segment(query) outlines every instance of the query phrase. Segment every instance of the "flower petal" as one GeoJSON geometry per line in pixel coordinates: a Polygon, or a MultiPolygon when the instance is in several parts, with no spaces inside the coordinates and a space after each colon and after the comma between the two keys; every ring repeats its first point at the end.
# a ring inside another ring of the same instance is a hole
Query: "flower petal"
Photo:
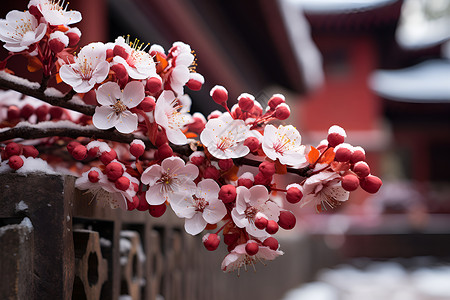
{"type": "Polygon", "coordinates": [[[118,131],[125,134],[130,133],[136,130],[137,129],[138,121],[138,116],[135,114],[127,110],[119,114],[119,119],[115,126],[118,131]]]}
{"type": "Polygon", "coordinates": [[[191,219],[185,219],[185,228],[186,232],[192,235],[195,235],[201,232],[205,229],[207,222],[205,221],[200,213],[196,213],[191,219]]]}
{"type": "Polygon", "coordinates": [[[143,100],[145,96],[144,85],[139,81],[132,81],[126,85],[123,91],[123,96],[122,100],[125,105],[129,108],[131,108],[135,107],[143,100]]]}
{"type": "Polygon", "coordinates": [[[107,129],[111,128],[115,126],[119,120],[119,119],[113,108],[109,106],[103,106],[99,107],[96,107],[95,112],[92,119],[94,126],[98,128],[99,129],[107,129]]]}
{"type": "Polygon", "coordinates": [[[107,82],[99,87],[96,94],[98,103],[102,105],[114,105],[117,101],[117,99],[121,99],[122,97],[122,93],[118,84],[114,82],[107,82]]]}

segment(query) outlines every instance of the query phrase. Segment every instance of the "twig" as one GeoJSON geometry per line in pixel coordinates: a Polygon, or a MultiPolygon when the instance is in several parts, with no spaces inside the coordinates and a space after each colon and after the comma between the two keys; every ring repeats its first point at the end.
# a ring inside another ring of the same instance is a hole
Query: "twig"
{"type": "Polygon", "coordinates": [[[73,102],[67,101],[71,99],[73,95],[71,91],[65,96],[60,96],[62,97],[48,95],[45,91],[40,89],[40,83],[33,83],[27,80],[17,76],[9,74],[1,70],[0,75],[0,88],[14,90],[26,95],[31,96],[38,99],[48,103],[52,105],[58,106],[82,113],[86,115],[93,115],[95,111],[95,106],[78,104],[73,102]]]}

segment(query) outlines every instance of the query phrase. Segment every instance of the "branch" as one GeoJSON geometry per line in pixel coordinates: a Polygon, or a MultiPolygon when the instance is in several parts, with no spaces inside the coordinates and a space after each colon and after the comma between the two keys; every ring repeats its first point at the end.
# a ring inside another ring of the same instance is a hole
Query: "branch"
{"type": "Polygon", "coordinates": [[[0,88],[14,90],[26,95],[36,98],[55,106],[59,106],[68,109],[79,112],[86,115],[93,115],[95,111],[95,106],[80,104],[70,100],[79,100],[79,98],[73,98],[73,94],[74,93],[70,92],[65,95],[63,95],[55,89],[49,88],[45,91],[41,89],[40,84],[38,83],[31,82],[23,78],[13,75],[9,74],[4,71],[0,71],[0,88]]]}

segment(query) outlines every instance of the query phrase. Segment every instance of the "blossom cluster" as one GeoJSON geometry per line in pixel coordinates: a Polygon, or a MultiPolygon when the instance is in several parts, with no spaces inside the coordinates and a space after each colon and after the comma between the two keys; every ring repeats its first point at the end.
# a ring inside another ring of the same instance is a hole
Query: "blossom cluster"
{"type": "MultiPolygon", "coordinates": [[[[206,116],[200,113],[190,114],[191,99],[185,92],[185,87],[195,91],[200,89],[204,82],[203,76],[196,72],[196,58],[190,46],[182,42],[175,42],[167,52],[159,45],[147,45],[122,36],[110,43],[95,42],[82,47],[76,55],[74,49],[80,38],[82,32],[69,26],[81,20],[81,14],[51,0],[31,0],[26,12],[13,11],[0,21],[0,39],[11,56],[19,54],[29,57],[29,70],[42,68],[44,81],[35,90],[46,90],[46,81],[52,76],[73,89],[63,98],[77,94],[83,101],[82,107],[92,108],[92,114],[85,113],[73,106],[74,113],[55,104],[34,106],[20,101],[16,105],[0,104],[1,133],[13,128],[30,127],[41,129],[39,138],[34,144],[64,146],[75,161],[81,162],[76,187],[91,192],[97,201],[109,204],[112,209],[147,211],[152,217],[161,217],[169,207],[179,218],[184,219],[186,233],[193,235],[204,233],[202,240],[207,250],[216,250],[222,239],[229,252],[222,262],[222,269],[227,272],[251,265],[260,260],[272,260],[283,253],[275,236],[279,229],[290,230],[296,226],[296,216],[286,208],[286,203],[314,207],[318,213],[337,206],[349,199],[349,194],[359,187],[370,193],[376,193],[381,186],[381,180],[371,173],[363,148],[345,143],[346,131],[337,125],[330,126],[326,139],[314,147],[302,144],[301,133],[293,126],[282,123],[292,114],[282,94],[274,94],[264,108],[251,94],[242,93],[231,108],[228,104],[228,92],[225,87],[217,85],[209,91],[212,101],[222,106],[224,111],[214,111],[206,116]],[[57,137],[64,133],[42,137],[59,125],[80,134],[79,138],[57,137]],[[104,138],[92,139],[82,133],[87,128],[100,132],[105,131],[104,138]],[[278,179],[288,172],[297,175],[297,179],[287,185],[278,179]]],[[[18,171],[40,155],[38,149],[25,141],[16,139],[5,143],[1,148],[1,167],[18,171]]],[[[13,72],[6,69],[7,57],[2,63],[3,72],[13,72]]]]}

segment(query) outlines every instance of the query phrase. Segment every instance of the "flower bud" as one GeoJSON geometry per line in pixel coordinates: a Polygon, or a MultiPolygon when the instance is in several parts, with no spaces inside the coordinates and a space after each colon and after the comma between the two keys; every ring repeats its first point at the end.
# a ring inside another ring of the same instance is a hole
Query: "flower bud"
{"type": "Polygon", "coordinates": [[[224,243],[228,246],[233,245],[238,239],[240,235],[238,234],[240,233],[226,233],[228,234],[224,234],[224,243]]]}
{"type": "Polygon", "coordinates": [[[200,151],[194,151],[189,157],[189,161],[193,164],[197,166],[199,166],[203,164],[205,159],[205,155],[204,152],[200,151]]]}
{"type": "Polygon", "coordinates": [[[138,196],[134,196],[132,199],[132,201],[128,201],[128,198],[127,201],[127,209],[128,211],[132,211],[132,210],[136,209],[139,204],[139,200],[140,201],[138,196]]]}
{"type": "Polygon", "coordinates": [[[250,241],[246,244],[245,249],[247,254],[251,256],[252,256],[258,253],[259,249],[259,245],[255,242],[250,242],[250,241]]]}
{"type": "Polygon", "coordinates": [[[133,156],[137,158],[143,155],[145,151],[145,145],[143,141],[138,139],[135,139],[131,142],[130,147],[130,152],[133,156]]]}
{"type": "Polygon", "coordinates": [[[260,172],[258,172],[254,178],[254,184],[257,185],[270,185],[270,184],[272,180],[272,176],[267,176],[260,172]]]}
{"type": "Polygon", "coordinates": [[[46,105],[40,105],[35,111],[35,113],[39,122],[47,120],[48,110],[49,112],[49,107],[46,105]]]}
{"type": "Polygon", "coordinates": [[[278,231],[279,227],[279,225],[273,220],[268,220],[268,221],[265,231],[270,234],[274,234],[278,231]]]}
{"type": "Polygon", "coordinates": [[[161,145],[166,144],[168,143],[167,134],[166,136],[165,132],[161,131],[162,132],[158,132],[156,137],[155,144],[156,147],[160,147],[161,145]]]}
{"type": "Polygon", "coordinates": [[[210,94],[210,95],[216,103],[220,105],[225,106],[228,99],[228,93],[226,89],[222,86],[217,85],[211,89],[210,94]]]}
{"type": "Polygon", "coordinates": [[[39,152],[34,146],[30,145],[25,145],[27,146],[23,146],[22,151],[23,149],[23,155],[28,158],[29,157],[36,158],[39,154],[39,152]]]}
{"type": "Polygon", "coordinates": [[[347,191],[353,191],[357,189],[359,185],[359,180],[356,175],[351,174],[347,174],[341,178],[341,184],[343,189],[347,191]]]}
{"type": "Polygon", "coordinates": [[[285,97],[283,95],[279,94],[275,94],[269,99],[268,103],[268,107],[269,105],[270,109],[275,110],[275,109],[279,104],[284,103],[285,103],[285,97]]]}
{"type": "Polygon", "coordinates": [[[162,81],[160,77],[159,76],[157,77],[150,77],[146,82],[146,86],[145,86],[148,91],[153,94],[158,92],[161,90],[162,86],[162,81]]]}
{"type": "Polygon", "coordinates": [[[268,221],[268,219],[263,216],[258,216],[258,214],[255,218],[255,222],[254,223],[257,229],[263,230],[267,227],[268,221]]]}
{"type": "Polygon", "coordinates": [[[17,170],[23,166],[24,162],[22,158],[23,157],[21,157],[17,155],[14,155],[9,158],[8,164],[12,169],[17,170]]]}
{"type": "Polygon", "coordinates": [[[150,206],[148,210],[150,215],[156,218],[158,218],[162,216],[166,211],[167,207],[165,203],[158,205],[148,205],[150,206]]]}
{"type": "Polygon", "coordinates": [[[359,161],[355,163],[353,167],[353,171],[360,177],[365,177],[369,175],[371,171],[369,165],[364,161],[359,161]]]}
{"type": "Polygon", "coordinates": [[[219,160],[218,164],[221,170],[226,171],[230,169],[234,166],[233,160],[230,158],[228,159],[223,159],[219,160]]]}
{"type": "Polygon", "coordinates": [[[254,137],[249,137],[244,141],[244,145],[248,147],[251,153],[257,151],[260,145],[258,138],[254,137]]]}
{"type": "Polygon", "coordinates": [[[65,49],[69,44],[69,39],[63,32],[59,31],[54,31],[56,32],[51,33],[49,37],[48,43],[49,47],[53,53],[59,53],[65,49]]]}
{"type": "Polygon", "coordinates": [[[237,182],[238,184],[238,186],[244,186],[248,188],[248,189],[252,187],[254,182],[254,178],[253,174],[249,172],[245,172],[239,177],[237,182]]]}
{"type": "Polygon", "coordinates": [[[335,147],[340,144],[343,143],[346,137],[346,133],[344,129],[342,127],[335,125],[334,125],[329,128],[328,133],[327,139],[330,147],[335,147]]]}
{"type": "Polygon", "coordinates": [[[64,112],[64,109],[60,107],[56,106],[51,106],[49,109],[49,113],[52,120],[61,120],[62,117],[64,112]]]}
{"type": "Polygon", "coordinates": [[[18,107],[13,105],[14,106],[9,106],[7,110],[7,119],[11,121],[14,121],[20,119],[20,112],[21,112],[19,108],[18,107]]]}
{"type": "Polygon", "coordinates": [[[353,153],[353,148],[350,144],[346,143],[342,143],[337,146],[336,146],[334,150],[335,152],[335,160],[339,162],[346,162],[350,161],[351,158],[353,153]]]}
{"type": "Polygon", "coordinates": [[[109,150],[111,151],[106,151],[102,152],[99,158],[101,162],[105,165],[107,165],[112,161],[115,159],[117,159],[117,154],[115,150],[113,149],[109,150]]]}
{"type": "Polygon", "coordinates": [[[5,151],[8,157],[10,157],[16,155],[21,155],[22,153],[22,145],[14,142],[11,142],[7,144],[5,148],[5,151]]]}
{"type": "Polygon", "coordinates": [[[279,246],[279,245],[278,241],[275,238],[271,237],[267,237],[263,242],[263,246],[269,247],[272,250],[277,250],[279,246]]]}
{"type": "Polygon", "coordinates": [[[303,195],[302,191],[303,189],[299,184],[295,184],[295,183],[287,186],[286,200],[290,203],[294,204],[299,202],[302,199],[303,195]]]}
{"type": "Polygon", "coordinates": [[[225,185],[221,186],[218,196],[218,199],[222,200],[224,203],[228,203],[233,202],[236,198],[237,193],[236,192],[236,187],[230,184],[225,185]]]}
{"type": "Polygon", "coordinates": [[[170,144],[165,143],[158,147],[158,159],[162,160],[166,158],[171,157],[173,154],[173,149],[168,145],[170,144]]]}
{"type": "Polygon", "coordinates": [[[359,161],[364,161],[366,157],[365,156],[365,151],[362,147],[358,146],[353,148],[355,149],[354,150],[351,158],[351,162],[354,163],[358,162],[359,161]]]}
{"type": "Polygon", "coordinates": [[[270,176],[274,175],[276,170],[275,167],[275,163],[267,161],[263,161],[259,166],[259,171],[265,175],[266,176],[270,176]]]}
{"type": "Polygon", "coordinates": [[[66,31],[65,34],[69,40],[68,47],[72,47],[76,46],[79,42],[81,37],[81,32],[78,28],[74,27],[73,27],[66,31]]]}
{"type": "Polygon", "coordinates": [[[374,194],[374,193],[378,192],[378,191],[382,185],[382,183],[381,179],[376,176],[372,175],[367,175],[369,176],[360,179],[360,184],[361,188],[365,190],[366,192],[374,194]]]}
{"type": "Polygon", "coordinates": [[[156,103],[155,98],[151,96],[148,96],[144,98],[138,106],[138,108],[143,110],[145,112],[150,112],[154,110],[156,105],[156,103]]]}
{"type": "Polygon", "coordinates": [[[204,116],[200,113],[197,112],[192,115],[192,122],[188,124],[188,130],[195,133],[200,134],[203,130],[204,129],[206,124],[206,120],[204,116]]]}
{"type": "Polygon", "coordinates": [[[100,174],[95,170],[91,170],[90,172],[89,170],[88,176],[88,180],[93,183],[95,183],[99,181],[100,179],[100,174]]]}
{"type": "Polygon", "coordinates": [[[213,166],[207,166],[203,172],[203,177],[207,179],[208,178],[212,179],[216,181],[219,179],[220,175],[220,171],[216,168],[213,166]]]}
{"type": "Polygon", "coordinates": [[[281,210],[280,213],[278,223],[278,225],[282,228],[286,230],[289,230],[294,228],[296,224],[296,219],[293,213],[287,210],[281,210]]]}
{"type": "Polygon", "coordinates": [[[116,161],[112,161],[114,162],[111,162],[106,166],[105,171],[104,171],[107,176],[109,180],[114,181],[121,177],[123,175],[124,171],[123,165],[120,163],[116,161]]]}
{"type": "Polygon", "coordinates": [[[72,157],[77,160],[84,160],[87,156],[87,148],[83,145],[79,144],[81,145],[76,146],[71,153],[72,157]]]}
{"type": "Polygon", "coordinates": [[[204,78],[201,74],[197,73],[190,73],[190,78],[186,84],[186,86],[190,89],[194,91],[199,91],[204,83],[204,78]]]}
{"type": "Polygon", "coordinates": [[[66,146],[69,153],[71,154],[75,148],[76,147],[82,144],[78,143],[80,142],[74,140],[67,144],[67,146],[66,146]]]}
{"type": "Polygon", "coordinates": [[[250,111],[253,107],[254,105],[255,99],[253,95],[246,93],[242,93],[238,98],[238,104],[242,111],[246,111],[246,112],[250,111]]]}
{"type": "Polygon", "coordinates": [[[29,104],[25,104],[21,109],[20,113],[20,117],[21,117],[26,120],[32,115],[34,114],[35,110],[33,106],[29,104]]]}
{"type": "Polygon", "coordinates": [[[126,191],[130,186],[131,181],[130,180],[130,179],[124,176],[120,176],[114,183],[116,188],[122,191],[126,191]]]}
{"type": "Polygon", "coordinates": [[[150,209],[150,205],[149,204],[146,200],[145,197],[141,197],[140,199],[139,197],[139,203],[137,207],[135,208],[139,211],[146,211],[150,209]]]}
{"type": "Polygon", "coordinates": [[[288,105],[284,103],[280,103],[275,109],[275,112],[274,117],[280,120],[284,120],[288,118],[290,115],[290,109],[288,105]]]}
{"type": "Polygon", "coordinates": [[[128,73],[124,65],[120,63],[119,63],[112,65],[110,68],[110,70],[114,72],[116,76],[119,80],[127,81],[129,77],[128,73]]]}
{"type": "Polygon", "coordinates": [[[217,249],[220,243],[220,237],[216,234],[207,233],[207,234],[202,237],[202,241],[206,249],[210,251],[213,251],[217,249]]]}
{"type": "Polygon", "coordinates": [[[128,59],[129,55],[124,47],[123,47],[119,45],[115,45],[113,49],[113,55],[115,56],[119,56],[126,60],[128,59]]]}

